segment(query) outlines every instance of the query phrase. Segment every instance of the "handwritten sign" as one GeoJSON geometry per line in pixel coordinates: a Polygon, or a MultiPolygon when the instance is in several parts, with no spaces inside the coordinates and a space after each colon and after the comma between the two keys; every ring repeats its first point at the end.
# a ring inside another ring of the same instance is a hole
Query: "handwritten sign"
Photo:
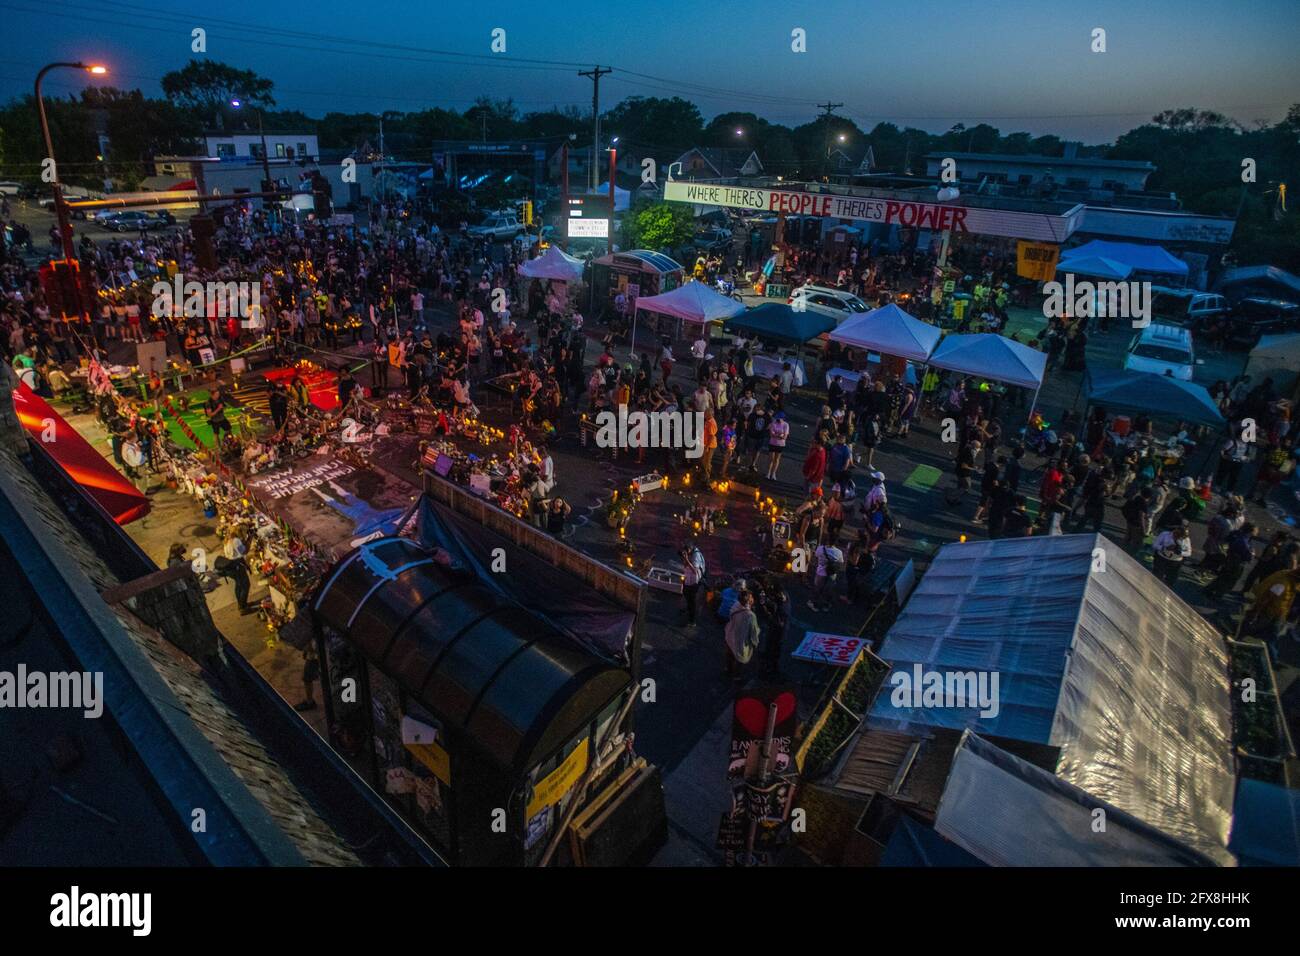
{"type": "Polygon", "coordinates": [[[868,642],[859,638],[815,632],[807,632],[800,644],[792,653],[794,658],[842,667],[848,667],[855,661],[868,642]]]}

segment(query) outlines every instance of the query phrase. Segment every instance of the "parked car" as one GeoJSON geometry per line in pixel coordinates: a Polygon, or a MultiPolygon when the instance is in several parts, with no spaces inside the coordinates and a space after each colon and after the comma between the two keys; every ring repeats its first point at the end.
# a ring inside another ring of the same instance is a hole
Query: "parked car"
{"type": "Polygon", "coordinates": [[[786,302],[798,311],[814,311],[834,318],[838,324],[855,315],[864,314],[871,310],[860,298],[845,291],[831,287],[808,284],[794,289],[786,302]]]}
{"type": "Polygon", "coordinates": [[[1153,323],[1142,330],[1130,343],[1123,365],[1123,369],[1164,375],[1168,374],[1182,381],[1191,381],[1198,362],[1195,358],[1191,330],[1185,327],[1153,323]]]}
{"type": "Polygon", "coordinates": [[[718,254],[727,252],[732,246],[732,232],[728,229],[711,229],[698,232],[694,237],[691,244],[697,255],[702,254],[718,254]]]}
{"type": "Polygon", "coordinates": [[[470,236],[478,238],[488,238],[494,240],[509,240],[525,232],[525,227],[513,212],[489,214],[482,223],[469,227],[468,232],[470,236]]]}
{"type": "Polygon", "coordinates": [[[1300,305],[1282,300],[1250,297],[1240,300],[1227,317],[1224,339],[1228,348],[1252,349],[1262,336],[1300,331],[1300,305]]]}
{"type": "Polygon", "coordinates": [[[18,196],[22,191],[22,187],[20,183],[13,181],[0,181],[0,196],[18,196]]]}
{"type": "Polygon", "coordinates": [[[174,222],[174,217],[167,213],[133,210],[124,210],[97,218],[96,223],[102,227],[114,232],[128,232],[163,229],[174,222]]]}
{"type": "Polygon", "coordinates": [[[1217,293],[1208,293],[1187,289],[1173,289],[1156,286],[1151,289],[1153,298],[1152,311],[1154,320],[1171,324],[1184,324],[1194,329],[1202,327],[1206,322],[1213,322],[1218,316],[1226,314],[1231,309],[1227,299],[1217,293]]]}

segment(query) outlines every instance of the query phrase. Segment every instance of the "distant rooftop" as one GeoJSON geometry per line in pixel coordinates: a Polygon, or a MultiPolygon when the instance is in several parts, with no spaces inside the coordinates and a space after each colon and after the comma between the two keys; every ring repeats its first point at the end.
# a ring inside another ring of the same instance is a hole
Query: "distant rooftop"
{"type": "Polygon", "coordinates": [[[964,152],[930,152],[923,157],[928,160],[950,158],[957,160],[1013,163],[1022,165],[1077,166],[1092,166],[1106,168],[1153,171],[1157,168],[1151,162],[1132,160],[1115,160],[1091,157],[1080,157],[1048,156],[1036,154],[1011,154],[964,152]]]}

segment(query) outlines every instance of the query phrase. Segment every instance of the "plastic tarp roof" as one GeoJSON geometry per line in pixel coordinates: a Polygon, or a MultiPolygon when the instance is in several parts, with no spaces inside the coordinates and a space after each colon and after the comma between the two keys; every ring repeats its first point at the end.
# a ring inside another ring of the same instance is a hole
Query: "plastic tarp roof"
{"type": "Polygon", "coordinates": [[[117,524],[124,525],[148,514],[150,510],[150,500],[92,446],[44,400],[23,383],[19,382],[13,392],[14,408],[20,422],[76,484],[101,506],[117,524]]]}
{"type": "Polygon", "coordinates": [[[1055,775],[1206,854],[1219,854],[1227,844],[1234,788],[1231,699],[1226,648],[1218,631],[1120,547],[1102,535],[1078,534],[948,544],[940,550],[886,636],[879,654],[894,668],[871,712],[872,725],[907,731],[912,727],[944,727],[1060,748],[1055,775]],[[944,676],[985,672],[998,675],[997,714],[981,717],[980,708],[898,706],[893,701],[898,673],[915,674],[915,666],[944,676]]]}
{"type": "Polygon", "coordinates": [[[795,310],[789,304],[772,302],[762,304],[727,321],[726,326],[728,330],[740,331],[767,339],[799,344],[806,342],[836,328],[835,319],[816,312],[795,310]]]}
{"type": "Polygon", "coordinates": [[[846,321],[829,334],[830,340],[853,347],[866,349],[919,362],[928,360],[942,336],[941,330],[909,315],[896,305],[892,303],[846,321]]]}
{"type": "Polygon", "coordinates": [[[1300,791],[1258,780],[1243,778],[1238,787],[1230,846],[1242,866],[1300,866],[1300,791]]]}
{"type": "Polygon", "coordinates": [[[1190,270],[1187,263],[1172,255],[1161,246],[1094,240],[1062,253],[1061,267],[1065,267],[1070,260],[1083,257],[1097,256],[1123,263],[1135,271],[1186,276],[1190,270]]]}
{"type": "Polygon", "coordinates": [[[1184,382],[1170,376],[1119,369],[1088,369],[1085,379],[1085,393],[1089,404],[1110,408],[1136,410],[1151,416],[1175,418],[1206,425],[1223,425],[1225,421],[1216,404],[1204,387],[1191,382],[1184,382]]]}
{"type": "Polygon", "coordinates": [[[1231,865],[1234,861],[1225,849],[1212,857],[1199,853],[1131,815],[968,731],[959,745],[936,813],[935,830],[941,835],[985,863],[996,866],[1198,866],[1231,865]],[[1095,810],[1104,810],[1105,830],[1094,830],[1095,810]]]}
{"type": "Polygon", "coordinates": [[[1039,388],[1044,377],[1046,354],[1002,336],[990,333],[973,334],[951,334],[946,336],[930,357],[929,364],[936,367],[1029,388],[1039,388]]]}
{"type": "Polygon", "coordinates": [[[1069,273],[1116,280],[1126,279],[1134,270],[1130,265],[1102,256],[1076,256],[1061,260],[1058,264],[1056,271],[1060,273],[1069,273]]]}
{"type": "Polygon", "coordinates": [[[745,312],[745,305],[722,294],[703,282],[688,282],[670,291],[652,296],[637,298],[636,303],[637,312],[644,310],[670,315],[690,322],[701,323],[728,319],[745,312]]]}
{"type": "Polygon", "coordinates": [[[518,270],[519,274],[527,278],[537,278],[564,281],[573,281],[581,278],[584,268],[584,262],[580,259],[570,256],[553,243],[541,255],[522,264],[518,270]]]}

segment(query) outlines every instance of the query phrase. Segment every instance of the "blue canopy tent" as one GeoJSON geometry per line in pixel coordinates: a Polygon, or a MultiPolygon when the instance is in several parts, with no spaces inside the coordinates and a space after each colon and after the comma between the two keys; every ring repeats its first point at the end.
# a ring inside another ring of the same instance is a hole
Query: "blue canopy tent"
{"type": "Polygon", "coordinates": [[[835,319],[816,312],[797,310],[787,304],[773,302],[764,304],[725,321],[724,328],[728,331],[745,333],[763,339],[800,345],[836,328],[835,319]]]}
{"type": "Polygon", "coordinates": [[[1133,271],[1131,266],[1107,257],[1089,255],[1072,257],[1059,262],[1056,271],[1060,273],[1066,273],[1113,280],[1125,280],[1133,271]]]}
{"type": "Polygon", "coordinates": [[[1058,271],[1076,271],[1069,265],[1072,261],[1090,257],[1100,257],[1128,266],[1132,271],[1188,277],[1189,269],[1187,263],[1175,257],[1160,246],[1095,240],[1063,252],[1058,271]]]}
{"type": "Polygon", "coordinates": [[[1087,404],[1108,408],[1140,411],[1152,417],[1177,419],[1197,424],[1222,427],[1226,422],[1214,401],[1203,386],[1179,380],[1172,376],[1118,369],[1090,369],[1085,374],[1084,387],[1087,404]]]}

